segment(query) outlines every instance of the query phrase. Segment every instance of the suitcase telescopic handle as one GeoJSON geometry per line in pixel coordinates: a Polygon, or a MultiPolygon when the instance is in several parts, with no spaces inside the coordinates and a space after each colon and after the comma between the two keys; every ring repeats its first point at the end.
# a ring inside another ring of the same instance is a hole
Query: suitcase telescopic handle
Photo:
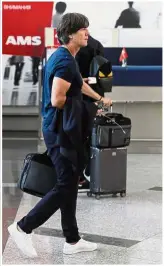
{"type": "Polygon", "coordinates": [[[110,111],[112,114],[113,108],[113,102],[110,106],[110,111]]]}
{"type": "Polygon", "coordinates": [[[99,103],[97,104],[98,108],[98,109],[102,109],[103,111],[110,112],[112,113],[113,108],[112,110],[113,105],[113,101],[110,106],[105,106],[102,101],[100,101],[96,103],[99,103]]]}

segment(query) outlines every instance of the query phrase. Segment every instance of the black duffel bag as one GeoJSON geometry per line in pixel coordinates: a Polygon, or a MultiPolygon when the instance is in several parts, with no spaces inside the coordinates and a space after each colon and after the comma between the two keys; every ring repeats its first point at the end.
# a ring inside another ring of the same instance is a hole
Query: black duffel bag
{"type": "Polygon", "coordinates": [[[94,125],[92,131],[91,142],[91,146],[99,148],[115,148],[120,147],[129,146],[130,142],[131,130],[131,122],[130,118],[124,117],[122,114],[118,113],[107,113],[104,115],[97,116],[94,120],[94,125]]]}
{"type": "Polygon", "coordinates": [[[25,159],[24,159],[22,172],[18,182],[18,186],[22,191],[27,193],[38,197],[42,197],[48,193],[56,184],[56,174],[54,166],[50,158],[47,154],[47,150],[46,152],[41,154],[37,153],[33,153],[26,155],[25,159]]]}

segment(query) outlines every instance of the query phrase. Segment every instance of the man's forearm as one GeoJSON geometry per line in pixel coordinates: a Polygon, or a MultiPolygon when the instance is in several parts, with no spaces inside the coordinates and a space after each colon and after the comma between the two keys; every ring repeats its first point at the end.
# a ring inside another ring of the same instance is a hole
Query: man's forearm
{"type": "Polygon", "coordinates": [[[88,84],[83,81],[82,92],[84,94],[98,101],[99,99],[100,101],[101,96],[92,89],[88,84]]]}

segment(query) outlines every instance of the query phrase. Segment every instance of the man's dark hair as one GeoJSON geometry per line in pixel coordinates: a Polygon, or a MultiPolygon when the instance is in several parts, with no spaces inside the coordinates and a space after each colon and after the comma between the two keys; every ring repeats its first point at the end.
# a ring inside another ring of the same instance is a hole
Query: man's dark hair
{"type": "Polygon", "coordinates": [[[65,12],[67,6],[65,2],[57,2],[55,8],[57,12],[61,14],[65,12]]]}
{"type": "Polygon", "coordinates": [[[129,1],[128,4],[131,9],[132,7],[134,2],[133,1],[129,1]]]}
{"type": "Polygon", "coordinates": [[[68,13],[64,15],[63,16],[61,19],[57,28],[57,34],[60,44],[68,44],[70,39],[69,36],[70,35],[77,32],[79,30],[83,28],[87,28],[89,26],[89,22],[87,17],[79,13],[68,13]]]}

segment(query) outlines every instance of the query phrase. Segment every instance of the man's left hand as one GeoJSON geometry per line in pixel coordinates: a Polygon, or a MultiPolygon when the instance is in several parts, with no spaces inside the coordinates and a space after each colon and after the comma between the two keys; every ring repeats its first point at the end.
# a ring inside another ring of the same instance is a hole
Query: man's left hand
{"type": "Polygon", "coordinates": [[[105,106],[111,106],[112,104],[112,100],[109,98],[104,98],[104,96],[101,100],[105,106]]]}

